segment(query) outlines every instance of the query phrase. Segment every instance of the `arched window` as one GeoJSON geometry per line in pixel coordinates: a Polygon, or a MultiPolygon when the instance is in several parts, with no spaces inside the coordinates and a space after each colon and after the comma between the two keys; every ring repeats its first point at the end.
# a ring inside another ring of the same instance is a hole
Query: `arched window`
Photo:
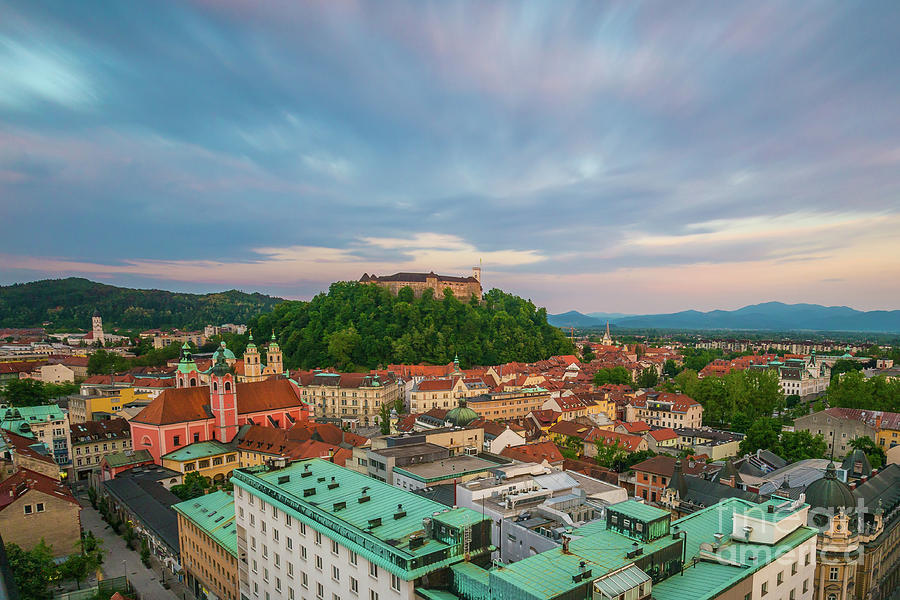
{"type": "Polygon", "coordinates": [[[143,446],[148,447],[152,446],[150,437],[146,435],[144,435],[141,440],[142,447],[143,446]]]}
{"type": "Polygon", "coordinates": [[[196,379],[192,377],[190,380],[190,386],[192,387],[196,386],[196,379]]]}
{"type": "Polygon", "coordinates": [[[225,384],[225,391],[227,392],[231,390],[231,383],[228,381],[226,381],[225,384]]]}
{"type": "Polygon", "coordinates": [[[837,600],[837,598],[836,594],[832,593],[831,593],[829,594],[828,595],[827,600],[837,600]]]}
{"type": "Polygon", "coordinates": [[[216,392],[218,387],[217,384],[218,383],[214,381],[213,384],[213,391],[216,392]]]}

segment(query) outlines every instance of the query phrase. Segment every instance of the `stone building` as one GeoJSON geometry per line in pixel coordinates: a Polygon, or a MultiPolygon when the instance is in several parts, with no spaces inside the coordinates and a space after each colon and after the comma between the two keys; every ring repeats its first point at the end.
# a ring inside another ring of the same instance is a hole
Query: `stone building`
{"type": "Polygon", "coordinates": [[[5,544],[15,543],[27,551],[32,548],[42,539],[51,546],[54,557],[65,557],[75,552],[81,531],[80,515],[81,507],[71,492],[57,480],[27,469],[19,469],[0,484],[0,533],[5,544]]]}
{"type": "Polygon", "coordinates": [[[795,420],[795,431],[808,431],[813,435],[821,434],[828,446],[828,453],[834,456],[841,457],[845,456],[851,449],[848,442],[860,437],[868,437],[875,442],[878,429],[877,411],[864,411],[857,409],[835,408],[829,408],[822,411],[800,417],[795,420]]]}
{"type": "Polygon", "coordinates": [[[390,409],[401,395],[397,381],[389,376],[372,375],[363,373],[335,373],[319,371],[294,373],[294,380],[299,385],[302,399],[319,419],[338,419],[349,427],[375,425],[379,424],[379,413],[382,405],[387,404],[390,409]]]}
{"type": "Polygon", "coordinates": [[[427,288],[433,290],[435,297],[441,298],[445,289],[450,289],[456,298],[466,301],[473,295],[480,302],[482,298],[481,275],[481,267],[475,266],[471,276],[465,277],[438,275],[433,272],[425,273],[396,273],[392,275],[380,276],[365,274],[360,278],[359,283],[374,283],[386,288],[395,295],[404,287],[410,287],[416,297],[420,297],[427,288]]]}

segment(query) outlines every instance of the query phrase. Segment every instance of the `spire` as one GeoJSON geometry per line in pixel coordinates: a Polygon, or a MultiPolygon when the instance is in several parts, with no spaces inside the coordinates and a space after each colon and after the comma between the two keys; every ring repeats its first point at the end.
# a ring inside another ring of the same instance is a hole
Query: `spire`
{"type": "Polygon", "coordinates": [[[687,481],[686,481],[682,472],[682,463],[680,459],[676,459],[673,474],[667,487],[667,489],[674,489],[678,494],[680,500],[686,497],[688,490],[687,481]]]}
{"type": "Polygon", "coordinates": [[[250,330],[248,342],[246,348],[248,349],[252,348],[256,348],[256,347],[252,333],[252,330],[250,330]]]}

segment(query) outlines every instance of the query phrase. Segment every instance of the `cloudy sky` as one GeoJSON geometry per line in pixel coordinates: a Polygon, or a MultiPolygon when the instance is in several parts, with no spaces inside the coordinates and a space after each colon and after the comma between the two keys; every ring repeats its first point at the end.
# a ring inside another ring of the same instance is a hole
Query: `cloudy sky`
{"type": "Polygon", "coordinates": [[[900,2],[655,2],[367,2],[337,1],[56,2],[0,0],[0,284],[73,274],[116,284],[194,291],[236,288],[305,299],[336,280],[412,269],[460,275],[482,260],[485,284],[528,297],[550,309],[633,313],[735,307],[768,300],[848,305],[864,309],[900,307],[900,2]]]}

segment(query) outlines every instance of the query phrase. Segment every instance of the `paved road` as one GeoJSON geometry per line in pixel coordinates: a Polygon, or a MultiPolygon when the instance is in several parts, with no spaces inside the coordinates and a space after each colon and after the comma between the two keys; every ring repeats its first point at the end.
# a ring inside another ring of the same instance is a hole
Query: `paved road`
{"type": "Polygon", "coordinates": [[[103,540],[103,546],[107,553],[102,566],[103,577],[117,577],[125,573],[135,589],[140,595],[142,600],[179,600],[182,596],[162,587],[158,573],[151,569],[146,568],[140,560],[139,553],[128,549],[123,539],[114,533],[102,519],[98,511],[92,508],[90,503],[82,502],[84,508],[81,515],[83,529],[92,531],[95,536],[103,540]]]}

